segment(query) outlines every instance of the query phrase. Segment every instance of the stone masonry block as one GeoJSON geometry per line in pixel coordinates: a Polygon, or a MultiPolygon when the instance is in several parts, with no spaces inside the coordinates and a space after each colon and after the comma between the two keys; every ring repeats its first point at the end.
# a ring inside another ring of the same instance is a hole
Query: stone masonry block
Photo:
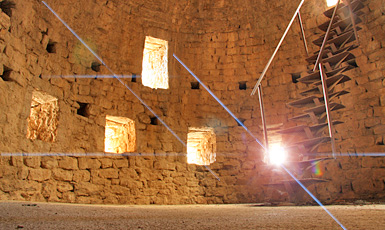
{"type": "Polygon", "coordinates": [[[59,161],[59,167],[65,169],[69,170],[78,169],[78,160],[75,158],[70,157],[66,157],[60,160],[59,161]]]}
{"type": "Polygon", "coordinates": [[[93,159],[85,157],[86,158],[78,158],[79,165],[79,169],[96,169],[100,168],[102,164],[101,163],[98,159],[93,159]]]}
{"type": "Polygon", "coordinates": [[[51,169],[56,168],[58,165],[57,159],[52,157],[42,157],[41,160],[41,166],[42,168],[51,169]]]}
{"type": "Polygon", "coordinates": [[[69,171],[61,169],[54,169],[52,170],[53,176],[53,178],[58,181],[71,181],[73,177],[73,172],[71,171],[69,171]]]}
{"type": "Polygon", "coordinates": [[[96,171],[98,172],[98,176],[102,178],[118,178],[119,176],[119,170],[117,169],[110,168],[108,169],[103,169],[96,171]]]}
{"type": "Polygon", "coordinates": [[[50,179],[51,175],[51,171],[47,169],[30,169],[30,170],[29,174],[28,179],[41,182],[46,180],[50,179]]]}
{"type": "Polygon", "coordinates": [[[116,168],[128,168],[129,166],[129,164],[128,159],[121,159],[119,160],[114,160],[113,162],[113,166],[116,168]]]}
{"type": "Polygon", "coordinates": [[[79,171],[75,171],[73,175],[73,179],[71,179],[75,182],[82,182],[80,181],[89,182],[90,180],[90,175],[91,175],[89,171],[87,170],[77,170],[79,171]]]}

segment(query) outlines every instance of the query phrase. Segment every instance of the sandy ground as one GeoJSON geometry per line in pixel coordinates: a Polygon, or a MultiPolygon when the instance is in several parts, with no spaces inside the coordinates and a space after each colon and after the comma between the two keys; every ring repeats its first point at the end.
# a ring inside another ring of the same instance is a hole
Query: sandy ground
{"type": "MultiPolygon", "coordinates": [[[[86,205],[16,202],[0,202],[0,229],[219,229],[342,229],[321,207],[311,206],[296,207],[292,206],[268,207],[251,204],[225,205],[209,205],[141,206],[86,205]]],[[[385,229],[385,205],[367,205],[363,206],[327,206],[328,210],[348,229],[385,229]]]]}

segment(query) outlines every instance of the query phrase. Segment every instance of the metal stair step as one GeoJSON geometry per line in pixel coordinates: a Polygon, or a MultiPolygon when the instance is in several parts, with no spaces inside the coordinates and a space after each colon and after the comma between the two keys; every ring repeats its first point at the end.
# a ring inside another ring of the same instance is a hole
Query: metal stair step
{"type": "MultiPolygon", "coordinates": [[[[300,99],[287,103],[288,106],[299,108],[307,106],[310,104],[313,104],[313,106],[317,105],[317,103],[323,103],[324,101],[324,96],[320,94],[316,94],[318,95],[310,95],[300,99]]],[[[329,96],[331,98],[337,97],[346,94],[350,92],[343,90],[342,91],[330,93],[329,96]]]]}
{"type": "Polygon", "coordinates": [[[323,158],[318,158],[306,160],[300,161],[291,161],[284,163],[289,167],[291,166],[289,165],[294,165],[300,168],[307,168],[312,166],[317,163],[322,161],[334,159],[335,158],[325,157],[323,158]]]}
{"type": "MultiPolygon", "coordinates": [[[[331,33],[326,43],[327,44],[333,44],[337,47],[341,47],[342,44],[346,44],[355,41],[356,39],[354,35],[354,30],[352,29],[345,32],[341,34],[337,35],[336,36],[335,32],[331,32],[331,33]]],[[[313,45],[314,44],[318,46],[321,47],[324,39],[324,35],[319,38],[313,41],[313,45]]],[[[358,31],[362,28],[358,27],[357,26],[357,31],[358,31]]],[[[318,50],[316,53],[318,54],[318,50]]]]}
{"type": "MultiPolygon", "coordinates": [[[[326,45],[324,50],[323,52],[322,59],[324,59],[330,56],[338,54],[346,51],[350,51],[358,47],[357,45],[353,44],[349,46],[346,46],[342,48],[338,48],[329,44],[330,45],[326,45]],[[336,49],[338,50],[334,51],[332,51],[336,49]]],[[[305,59],[309,63],[314,64],[318,57],[319,51],[313,53],[315,54],[311,56],[305,59]]]]}
{"type": "MultiPolygon", "coordinates": [[[[313,132],[318,132],[320,129],[325,128],[328,126],[328,123],[320,123],[322,124],[318,124],[310,126],[304,125],[296,126],[278,131],[277,132],[277,133],[284,134],[292,134],[301,132],[305,132],[305,128],[307,128],[307,127],[313,132]]],[[[333,120],[333,125],[335,125],[342,124],[343,122],[336,120],[334,122],[333,120]]]]}
{"type": "MultiPolygon", "coordinates": [[[[282,181],[268,184],[264,184],[264,186],[275,187],[280,187],[277,189],[285,189],[285,183],[289,183],[292,186],[296,186],[300,187],[298,184],[298,182],[294,180],[284,180],[282,181]]],[[[328,180],[316,178],[308,178],[306,179],[297,179],[306,187],[307,187],[316,183],[322,183],[330,181],[328,180]]]]}
{"type": "Polygon", "coordinates": [[[355,58],[355,56],[349,52],[347,51],[345,51],[332,56],[321,60],[322,63],[329,63],[331,67],[332,66],[335,66],[339,64],[339,63],[346,62],[350,60],[355,58]]]}
{"type": "MultiPolygon", "coordinates": [[[[326,112],[325,107],[325,105],[321,105],[319,106],[318,106],[308,109],[304,111],[306,113],[301,114],[291,118],[288,119],[291,120],[296,120],[305,118],[309,118],[311,117],[310,113],[314,113],[316,115],[322,114],[322,113],[326,112]]],[[[346,107],[341,104],[336,103],[332,102],[334,103],[330,103],[329,105],[331,109],[331,111],[335,111],[346,107]]]]}
{"type": "MultiPolygon", "coordinates": [[[[347,17],[341,18],[336,16],[335,20],[336,20],[333,24],[331,28],[331,30],[334,30],[338,28],[339,30],[344,31],[352,24],[350,16],[345,16],[347,17]]],[[[330,20],[318,26],[319,29],[325,32],[326,32],[329,26],[330,20]]],[[[356,25],[357,25],[362,22],[362,21],[359,16],[359,15],[354,14],[353,17],[356,25]]]]}
{"type": "MultiPolygon", "coordinates": [[[[321,79],[319,70],[315,71],[312,71],[306,75],[298,79],[297,80],[302,83],[309,84],[311,84],[320,80],[321,79]]],[[[348,70],[349,66],[342,66],[344,67],[340,67],[333,70],[325,73],[327,77],[331,77],[337,74],[343,73],[344,72],[348,70]]]]}
{"type": "MultiPolygon", "coordinates": [[[[338,75],[327,79],[327,86],[329,87],[335,84],[337,85],[348,81],[352,79],[351,78],[345,75],[338,75]]],[[[312,85],[311,83],[312,88],[306,90],[301,92],[300,94],[304,96],[311,94],[321,93],[322,91],[322,90],[319,86],[322,84],[320,80],[316,82],[315,81],[312,85]]]]}
{"type": "Polygon", "coordinates": [[[330,137],[326,137],[324,136],[322,137],[318,137],[310,139],[303,140],[292,144],[291,146],[298,146],[300,145],[305,147],[306,148],[312,147],[312,146],[320,144],[326,142],[330,140],[330,137]]]}

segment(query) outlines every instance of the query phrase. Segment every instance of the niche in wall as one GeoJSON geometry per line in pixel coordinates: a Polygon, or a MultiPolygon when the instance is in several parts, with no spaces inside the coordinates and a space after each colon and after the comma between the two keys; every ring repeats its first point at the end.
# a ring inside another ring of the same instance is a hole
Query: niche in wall
{"type": "Polygon", "coordinates": [[[58,118],[59,107],[58,104],[58,99],[44,92],[35,90],[32,94],[32,98],[31,105],[30,114],[27,120],[28,121],[27,138],[32,139],[36,139],[48,142],[55,142],[57,134],[58,118]]]}
{"type": "Polygon", "coordinates": [[[136,148],[136,142],[135,123],[133,120],[124,117],[110,116],[106,115],[105,138],[105,152],[112,153],[117,153],[134,152],[136,148]]]}
{"type": "Polygon", "coordinates": [[[142,84],[151,88],[155,89],[159,88],[164,89],[169,89],[168,78],[168,42],[164,40],[155,38],[148,36],[146,36],[144,49],[143,53],[142,72],[142,84]]]}
{"type": "Polygon", "coordinates": [[[213,128],[206,127],[202,127],[198,128],[191,127],[188,132],[187,143],[187,160],[189,164],[205,165],[209,165],[215,162],[216,158],[216,136],[213,128]]]}

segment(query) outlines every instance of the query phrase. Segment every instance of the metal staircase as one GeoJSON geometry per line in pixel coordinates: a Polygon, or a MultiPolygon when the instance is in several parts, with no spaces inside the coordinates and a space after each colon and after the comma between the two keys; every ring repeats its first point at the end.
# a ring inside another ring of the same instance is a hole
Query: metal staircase
{"type": "MultiPolygon", "coordinates": [[[[344,74],[347,71],[357,67],[354,55],[349,52],[359,46],[357,31],[362,30],[358,25],[362,22],[360,18],[362,14],[363,4],[364,0],[345,1],[324,12],[324,15],[330,19],[318,27],[324,34],[312,42],[321,49],[305,59],[313,69],[305,73],[297,81],[301,84],[305,84],[308,88],[300,93],[301,98],[291,102],[287,103],[288,106],[303,109],[300,114],[289,119],[299,121],[307,125],[300,125],[282,130],[277,132],[283,135],[289,135],[287,139],[293,140],[289,143],[285,143],[289,158],[285,165],[305,187],[328,181],[323,179],[313,177],[312,170],[316,164],[322,161],[334,160],[336,153],[334,135],[334,126],[342,124],[344,122],[333,119],[333,112],[345,108],[345,106],[335,101],[339,97],[350,93],[337,86],[352,79],[344,74]],[[331,142],[331,147],[332,153],[327,157],[317,157],[318,149],[320,145],[327,142],[331,142]]],[[[304,193],[302,189],[295,180],[281,180],[265,184],[270,187],[289,194],[290,202],[298,204],[302,203],[304,193]]]]}

